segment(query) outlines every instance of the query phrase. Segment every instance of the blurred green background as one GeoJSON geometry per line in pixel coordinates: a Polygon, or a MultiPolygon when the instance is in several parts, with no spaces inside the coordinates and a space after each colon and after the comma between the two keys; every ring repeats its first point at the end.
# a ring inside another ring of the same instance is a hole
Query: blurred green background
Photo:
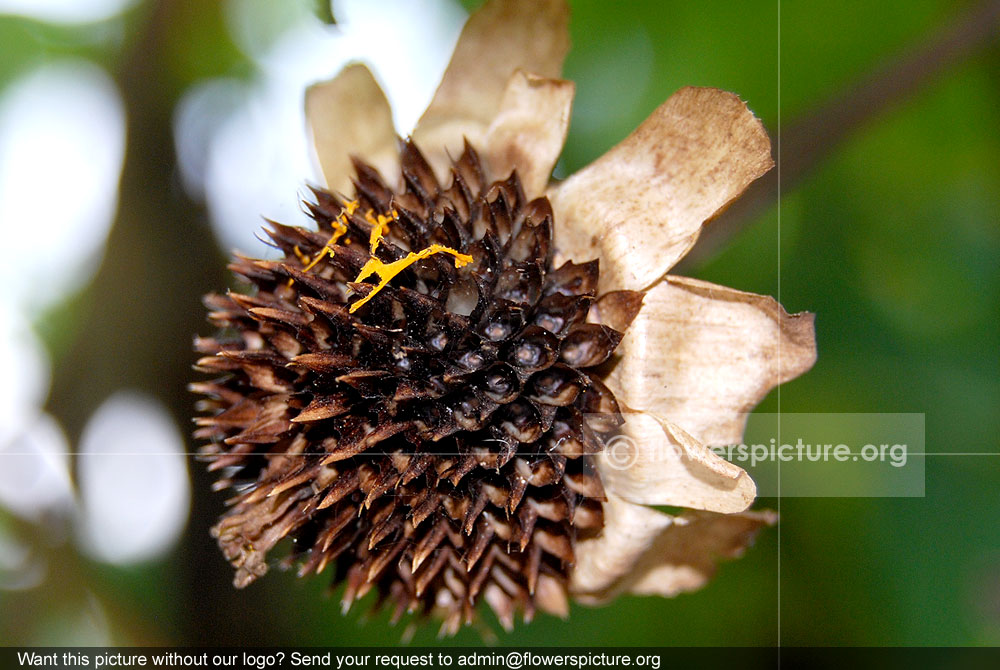
{"type": "MultiPolygon", "coordinates": [[[[1000,352],[1000,31],[994,11],[985,37],[972,31],[955,57],[905,92],[866,103],[862,121],[841,134],[788,133],[834,100],[850,100],[851,87],[885,70],[901,55],[925,49],[978,5],[947,0],[864,2],[612,2],[573,0],[567,76],[578,84],[573,123],[558,173],[569,174],[612,147],[680,86],[710,85],[739,93],[777,139],[779,126],[793,146],[783,145],[784,172],[780,202],[761,194],[728,234],[711,238],[682,266],[683,273],[779,298],[788,311],[815,311],[819,357],[815,369],[765,400],[762,412],[925,412],[928,453],[982,452],[993,456],[927,456],[924,498],[761,498],[757,506],[781,509],[780,529],[765,530],[743,559],[726,563],[705,590],[671,599],[624,597],[604,608],[575,607],[566,621],[544,615],[508,634],[498,629],[498,644],[635,645],[869,645],[1000,645],[1000,352]]],[[[127,140],[117,213],[97,273],[58,298],[27,312],[52,361],[52,386],[44,405],[75,446],[95,408],[120,388],[140,390],[164,403],[181,433],[189,432],[192,334],[208,334],[199,295],[228,284],[223,247],[213,237],[208,207],[192,195],[175,155],[177,104],[192,88],[218,78],[251,83],[264,67],[247,44],[269,45],[289,26],[324,14],[318,3],[178,0],[139,1],[111,17],[59,24],[25,16],[0,16],[0,92],[34,68],[55,60],[79,56],[106,69],[119,89],[127,119],[127,140]]],[[[0,509],[0,530],[47,564],[45,575],[29,587],[0,590],[0,639],[5,644],[126,644],[391,645],[401,636],[384,615],[341,614],[323,579],[301,581],[277,570],[242,592],[230,587],[231,572],[207,532],[224,503],[200,464],[190,459],[191,513],[180,539],[162,556],[127,566],[97,559],[70,536],[0,509]]],[[[21,235],[25,246],[5,251],[46,263],[45,235],[21,235]]],[[[49,183],[53,200],[36,203],[45,216],[60,217],[59,183],[49,183]]],[[[456,4],[446,15],[452,41],[463,17],[456,4]]],[[[414,644],[435,644],[436,625],[420,628],[414,644]]],[[[465,629],[447,644],[479,643],[480,633],[465,629]]],[[[430,47],[416,34],[396,55],[430,47]]],[[[315,27],[335,33],[350,28],[334,5],[340,25],[315,27]]],[[[400,21],[386,6],[386,26],[400,21]]],[[[2,221],[5,236],[18,222],[2,221]]],[[[437,44],[446,59],[451,44],[437,44]]]]}

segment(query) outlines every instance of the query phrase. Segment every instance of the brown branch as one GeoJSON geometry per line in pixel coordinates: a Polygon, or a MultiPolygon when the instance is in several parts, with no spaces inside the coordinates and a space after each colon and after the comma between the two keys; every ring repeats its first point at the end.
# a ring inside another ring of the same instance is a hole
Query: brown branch
{"type": "Polygon", "coordinates": [[[793,190],[853,132],[888,112],[901,102],[935,81],[947,71],[993,45],[1000,30],[1000,0],[987,0],[973,5],[923,43],[891,58],[881,66],[802,118],[781,129],[779,167],[752,185],[744,195],[706,227],[698,243],[676,269],[682,274],[703,263],[778,199],[779,194],[793,190]]]}

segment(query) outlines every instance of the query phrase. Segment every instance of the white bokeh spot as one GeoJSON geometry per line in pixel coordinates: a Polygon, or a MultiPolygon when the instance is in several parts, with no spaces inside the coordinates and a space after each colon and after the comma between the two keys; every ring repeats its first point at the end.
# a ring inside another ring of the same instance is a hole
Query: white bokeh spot
{"type": "Polygon", "coordinates": [[[16,303],[36,310],[85,284],[97,267],[115,213],[125,146],[125,111],[114,83],[102,69],[83,60],[65,60],[41,66],[8,86],[0,100],[0,229],[7,252],[0,274],[6,290],[16,303]]]}
{"type": "Polygon", "coordinates": [[[134,4],[137,0],[0,0],[0,14],[13,14],[55,23],[88,23],[106,20],[115,16],[134,4]]]}
{"type": "Polygon", "coordinates": [[[190,508],[190,485],[182,438],[170,417],[157,401],[134,392],[119,392],[107,399],[90,419],[81,437],[78,466],[80,497],[80,520],[79,527],[81,546],[98,560],[116,564],[128,564],[156,558],[171,547],[183,531],[190,508]]]}

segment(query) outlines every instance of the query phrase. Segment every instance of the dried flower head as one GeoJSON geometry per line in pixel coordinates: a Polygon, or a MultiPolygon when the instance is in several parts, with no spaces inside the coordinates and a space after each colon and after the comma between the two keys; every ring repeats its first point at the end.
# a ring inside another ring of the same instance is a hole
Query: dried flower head
{"type": "Polygon", "coordinates": [[[666,274],[694,243],[703,224],[772,166],[768,135],[738,97],[718,90],[686,88],[674,95],[621,144],[561,184],[548,183],[567,131],[573,85],[557,78],[568,46],[565,3],[491,0],[468,20],[443,81],[409,140],[398,144],[385,98],[366,67],[354,66],[308,92],[307,111],[327,185],[308,206],[318,230],[271,224],[267,234],[284,256],[274,262],[238,257],[230,267],[254,289],[205,299],[222,336],[197,339],[198,367],[216,378],[191,386],[204,396],[196,436],[209,442],[201,451],[235,495],[214,532],[242,587],[267,572],[269,553],[286,536],[295,541],[284,563],[306,574],[331,568],[346,605],[373,590],[397,612],[436,613],[449,633],[475,618],[479,601],[485,601],[509,629],[518,610],[528,619],[537,608],[565,616],[569,597],[596,604],[623,592],[671,595],[703,585],[720,556],[737,556],[761,526],[775,522],[771,512],[747,512],[756,488],[743,470],[718,458],[706,445],[739,442],[747,413],[772,387],[809,369],[815,357],[811,315],[789,315],[772,299],[666,274]],[[655,503],[691,510],[674,517],[645,506],[655,503]]]}

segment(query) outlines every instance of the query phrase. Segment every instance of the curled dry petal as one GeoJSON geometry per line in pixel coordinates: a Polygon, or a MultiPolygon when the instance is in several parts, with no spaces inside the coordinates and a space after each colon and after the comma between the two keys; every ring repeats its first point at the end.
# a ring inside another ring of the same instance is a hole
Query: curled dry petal
{"type": "Polygon", "coordinates": [[[359,156],[378,169],[384,177],[391,178],[399,172],[399,160],[391,109],[383,92],[366,66],[355,63],[344,69],[332,80],[311,86],[306,93],[306,113],[323,175],[330,190],[342,193],[352,193],[351,180],[355,172],[350,156],[359,156]]]}
{"type": "Polygon", "coordinates": [[[606,490],[632,503],[668,505],[724,513],[740,512],[748,508],[755,498],[756,488],[751,478],[740,468],[722,459],[670,421],[652,413],[635,412],[626,414],[621,439],[612,442],[599,456],[598,465],[606,490]]]}
{"type": "Polygon", "coordinates": [[[689,278],[670,276],[646,293],[642,309],[617,350],[621,357],[607,381],[618,399],[633,408],[656,412],[678,425],[705,445],[735,444],[741,440],[747,413],[774,387],[807,371],[817,359],[812,313],[788,314],[773,298],[740,291],[689,278]]]}
{"type": "Polygon", "coordinates": [[[605,526],[600,535],[577,544],[577,565],[572,577],[571,590],[581,603],[600,604],[625,591],[639,594],[671,596],[699,588],[715,573],[717,559],[738,557],[750,543],[758,530],[777,521],[777,514],[767,510],[732,514],[719,514],[708,512],[688,512],[675,518],[652,509],[630,503],[609,493],[605,509],[605,526]]]}
{"type": "Polygon", "coordinates": [[[676,92],[630,135],[603,156],[551,190],[550,195],[559,225],[555,242],[562,256],[578,261],[601,257],[601,291],[624,288],[641,290],[654,284],[694,245],[703,223],[741,194],[749,184],[772,167],[769,138],[762,125],[737,96],[719,89],[687,87],[676,92]]]}
{"type": "Polygon", "coordinates": [[[514,71],[520,69],[544,77],[559,77],[569,44],[568,29],[568,8],[564,0],[489,0],[469,18],[463,29],[448,67],[432,100],[413,132],[413,139],[425,154],[440,179],[445,179],[449,152],[453,157],[461,154],[465,137],[476,146],[497,114],[509,79],[514,71]]]}
{"type": "Polygon", "coordinates": [[[700,588],[715,573],[718,558],[738,558],[752,542],[757,532],[765,526],[775,525],[778,515],[769,509],[733,514],[716,514],[708,512],[689,512],[676,519],[671,529],[657,540],[654,550],[648,553],[636,566],[628,588],[634,594],[670,596],[700,588]]]}
{"type": "Polygon", "coordinates": [[[546,78],[518,70],[510,77],[500,105],[500,110],[487,131],[485,140],[486,154],[493,174],[507,177],[516,167],[528,198],[543,194],[553,168],[562,149],[568,128],[575,85],[570,81],[546,78]]]}
{"type": "Polygon", "coordinates": [[[604,506],[604,527],[599,535],[593,538],[578,541],[576,551],[576,564],[571,577],[571,591],[578,597],[583,594],[601,594],[609,592],[643,557],[653,546],[657,538],[666,532],[673,522],[673,518],[648,507],[630,503],[616,496],[609,491],[604,506]]]}

